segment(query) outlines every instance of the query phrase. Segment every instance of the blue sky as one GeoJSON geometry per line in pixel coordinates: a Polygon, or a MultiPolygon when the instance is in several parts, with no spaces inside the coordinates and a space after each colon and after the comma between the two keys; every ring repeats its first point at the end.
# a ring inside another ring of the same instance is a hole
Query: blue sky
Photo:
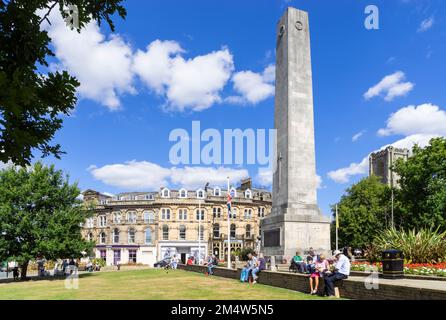
{"type": "Polygon", "coordinates": [[[67,153],[61,160],[50,158],[43,160],[64,170],[84,189],[90,188],[109,193],[138,190],[157,190],[160,185],[204,185],[209,177],[220,184],[228,173],[235,177],[250,174],[256,184],[267,184],[266,180],[258,178],[258,166],[229,166],[217,169],[173,167],[169,162],[169,151],[173,144],[167,140],[172,129],[183,128],[190,132],[192,121],[200,121],[203,129],[272,128],[274,115],[273,81],[268,73],[275,64],[275,26],[287,5],[309,11],[312,53],[317,169],[322,181],[318,194],[320,207],[328,215],[329,205],[336,202],[347,187],[367,174],[367,164],[363,161],[369,153],[389,144],[408,147],[415,142],[425,144],[431,136],[446,136],[446,92],[445,88],[446,54],[446,5],[440,0],[344,1],[296,1],[274,0],[218,1],[195,0],[191,1],[158,0],[146,1],[129,0],[124,3],[129,13],[126,20],[116,19],[116,33],[111,35],[107,26],[90,26],[80,35],[72,34],[60,22],[47,27],[52,38],[56,55],[51,68],[67,69],[82,81],[78,105],[72,117],[66,118],[54,141],[61,144],[67,153]],[[380,30],[368,30],[364,27],[365,7],[374,3],[379,9],[380,30]]]}

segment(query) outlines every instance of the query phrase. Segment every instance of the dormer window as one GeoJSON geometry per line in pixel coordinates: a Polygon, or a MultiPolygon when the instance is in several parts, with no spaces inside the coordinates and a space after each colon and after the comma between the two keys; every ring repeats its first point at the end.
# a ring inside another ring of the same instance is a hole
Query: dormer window
{"type": "Polygon", "coordinates": [[[198,191],[197,189],[196,195],[197,193],[197,198],[201,199],[205,198],[204,194],[205,196],[204,190],[200,189],[198,191]]]}
{"type": "Polygon", "coordinates": [[[215,187],[214,190],[214,194],[213,192],[214,196],[221,196],[221,189],[219,187],[215,187]]]}
{"type": "Polygon", "coordinates": [[[237,197],[237,190],[235,188],[231,188],[230,191],[231,195],[233,195],[233,198],[237,197]]]}
{"type": "Polygon", "coordinates": [[[147,200],[153,200],[154,198],[155,197],[151,194],[147,194],[149,195],[145,195],[144,199],[147,200]]]}
{"type": "Polygon", "coordinates": [[[245,189],[245,198],[250,199],[252,198],[252,194],[251,190],[247,189],[246,191],[245,189]]]}
{"type": "Polygon", "coordinates": [[[187,198],[187,190],[183,189],[182,188],[179,192],[179,198],[187,198]]]}
{"type": "Polygon", "coordinates": [[[170,190],[166,188],[164,188],[161,192],[161,196],[164,198],[169,198],[170,196],[170,190]]]}

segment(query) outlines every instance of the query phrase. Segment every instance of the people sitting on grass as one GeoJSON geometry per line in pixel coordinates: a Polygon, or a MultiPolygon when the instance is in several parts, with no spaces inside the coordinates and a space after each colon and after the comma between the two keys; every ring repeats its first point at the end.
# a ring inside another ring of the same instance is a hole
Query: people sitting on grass
{"type": "Polygon", "coordinates": [[[350,262],[348,258],[339,250],[335,250],[334,254],[335,261],[334,268],[333,272],[327,272],[324,278],[325,286],[325,291],[326,295],[330,298],[335,298],[335,283],[342,280],[347,279],[350,274],[350,262]]]}
{"type": "Polygon", "coordinates": [[[266,269],[266,261],[262,253],[260,253],[256,264],[257,264],[255,268],[252,270],[253,284],[257,283],[258,277],[259,272],[260,272],[266,269]]]}
{"type": "Polygon", "coordinates": [[[295,255],[292,259],[291,261],[290,270],[294,270],[301,273],[307,273],[306,264],[299,251],[297,251],[295,255]]]}
{"type": "Polygon", "coordinates": [[[257,266],[257,258],[253,253],[249,252],[247,255],[248,259],[247,263],[243,269],[242,268],[241,279],[240,277],[241,282],[245,282],[249,281],[249,276],[252,276],[252,272],[257,266]]]}
{"type": "Polygon", "coordinates": [[[314,263],[314,267],[310,276],[310,294],[313,295],[317,294],[319,286],[319,279],[324,277],[325,273],[329,270],[329,264],[324,255],[321,254],[317,259],[318,260],[314,263]]]}

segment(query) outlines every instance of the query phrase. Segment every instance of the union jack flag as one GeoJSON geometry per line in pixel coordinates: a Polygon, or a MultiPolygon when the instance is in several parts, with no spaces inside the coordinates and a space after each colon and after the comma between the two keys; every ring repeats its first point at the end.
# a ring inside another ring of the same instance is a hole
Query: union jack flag
{"type": "Polygon", "coordinates": [[[227,197],[227,206],[230,213],[231,211],[231,203],[233,198],[235,194],[234,195],[234,190],[230,190],[232,191],[228,192],[227,197]]]}

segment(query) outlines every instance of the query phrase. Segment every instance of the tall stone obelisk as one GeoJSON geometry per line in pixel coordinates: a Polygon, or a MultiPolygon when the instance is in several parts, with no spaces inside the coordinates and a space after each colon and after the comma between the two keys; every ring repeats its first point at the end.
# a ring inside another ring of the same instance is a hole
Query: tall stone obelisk
{"type": "Polygon", "coordinates": [[[273,178],[273,204],[272,213],[262,221],[262,251],[267,256],[275,256],[279,259],[284,258],[289,259],[297,251],[306,252],[310,246],[320,252],[328,253],[330,249],[330,219],[322,215],[317,204],[317,181],[315,157],[313,99],[309,20],[306,12],[289,7],[278,23],[277,28],[275,114],[275,127],[277,131],[277,161],[273,178]]]}

